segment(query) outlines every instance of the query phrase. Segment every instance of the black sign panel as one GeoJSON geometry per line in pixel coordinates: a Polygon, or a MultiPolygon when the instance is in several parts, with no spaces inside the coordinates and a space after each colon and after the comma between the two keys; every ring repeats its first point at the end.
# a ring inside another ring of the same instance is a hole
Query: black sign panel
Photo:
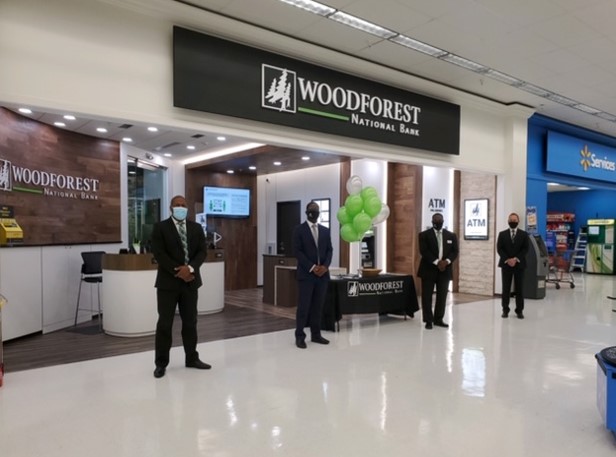
{"type": "Polygon", "coordinates": [[[349,137],[455,155],[459,155],[460,110],[459,106],[296,60],[181,28],[174,27],[174,106],[349,137]]]}

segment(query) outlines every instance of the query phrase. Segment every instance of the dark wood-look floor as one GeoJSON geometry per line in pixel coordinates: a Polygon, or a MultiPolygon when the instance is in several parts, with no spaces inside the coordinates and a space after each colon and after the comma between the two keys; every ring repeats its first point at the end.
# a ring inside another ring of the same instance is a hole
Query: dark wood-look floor
{"type": "MultiPolygon", "coordinates": [[[[39,334],[24,337],[4,343],[4,364],[7,372],[13,372],[106,357],[154,350],[154,336],[131,338],[124,338],[107,335],[98,331],[98,322],[94,320],[76,326],[43,335],[39,334]]],[[[278,307],[262,303],[262,288],[225,292],[225,310],[219,313],[199,316],[198,325],[199,342],[206,342],[290,329],[295,328],[295,307],[278,307]]],[[[464,294],[449,294],[448,304],[459,304],[490,299],[490,297],[464,294]]],[[[181,346],[181,322],[178,315],[175,320],[173,342],[174,346],[181,346]]]]}

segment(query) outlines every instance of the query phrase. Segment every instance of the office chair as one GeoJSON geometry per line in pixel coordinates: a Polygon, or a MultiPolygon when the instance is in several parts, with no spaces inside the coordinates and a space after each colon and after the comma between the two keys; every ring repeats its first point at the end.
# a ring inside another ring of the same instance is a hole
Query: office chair
{"type": "MultiPolygon", "coordinates": [[[[81,254],[83,261],[81,269],[81,273],[78,296],[75,315],[75,325],[77,325],[77,321],[81,294],[82,283],[97,284],[98,300],[98,308],[99,328],[102,332],[102,316],[100,296],[100,284],[103,280],[102,267],[102,258],[106,251],[93,251],[91,252],[82,252],[81,254]]],[[[93,313],[92,302],[89,310],[92,315],[93,313]]],[[[80,309],[87,310],[82,308],[80,309]]]]}

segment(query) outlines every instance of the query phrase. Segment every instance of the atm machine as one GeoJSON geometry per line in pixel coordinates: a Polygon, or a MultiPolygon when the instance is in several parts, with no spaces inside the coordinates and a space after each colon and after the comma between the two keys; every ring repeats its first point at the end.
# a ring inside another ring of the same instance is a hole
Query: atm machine
{"type": "Polygon", "coordinates": [[[529,249],[526,256],[526,268],[524,271],[524,291],[523,289],[524,298],[535,299],[541,299],[545,298],[546,292],[546,280],[549,269],[548,254],[546,245],[540,235],[529,235],[529,249]]]}
{"type": "Polygon", "coordinates": [[[11,246],[23,244],[23,232],[21,228],[14,217],[13,206],[0,206],[0,246],[11,246]]]}

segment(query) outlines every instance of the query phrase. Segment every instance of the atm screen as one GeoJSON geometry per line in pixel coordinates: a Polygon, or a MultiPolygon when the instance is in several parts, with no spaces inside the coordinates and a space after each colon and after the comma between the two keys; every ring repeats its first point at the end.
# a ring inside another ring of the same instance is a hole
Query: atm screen
{"type": "Polygon", "coordinates": [[[548,256],[548,253],[547,248],[543,240],[540,235],[534,235],[535,240],[539,250],[541,254],[541,256],[546,257],[548,256]]]}

